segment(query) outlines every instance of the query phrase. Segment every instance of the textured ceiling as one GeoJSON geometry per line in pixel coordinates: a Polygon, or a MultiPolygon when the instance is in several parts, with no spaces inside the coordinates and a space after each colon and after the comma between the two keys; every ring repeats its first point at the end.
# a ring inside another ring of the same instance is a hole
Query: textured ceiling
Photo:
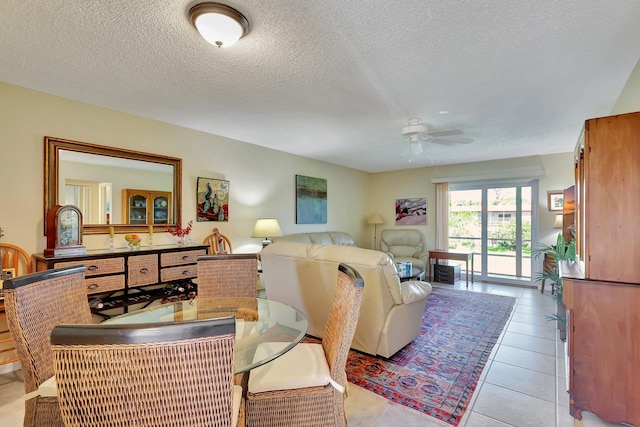
{"type": "Polygon", "coordinates": [[[640,56],[640,2],[636,0],[497,0],[493,1],[431,0],[266,0],[228,1],[249,19],[252,31],[231,48],[219,49],[206,43],[190,24],[186,11],[198,1],[174,0],[4,0],[0,2],[0,77],[1,81],[365,171],[378,171],[572,151],[585,118],[608,115],[640,56]],[[419,117],[435,129],[460,129],[475,142],[464,146],[445,146],[426,142],[424,153],[409,160],[407,142],[400,134],[401,127],[412,117],[419,117]]]}

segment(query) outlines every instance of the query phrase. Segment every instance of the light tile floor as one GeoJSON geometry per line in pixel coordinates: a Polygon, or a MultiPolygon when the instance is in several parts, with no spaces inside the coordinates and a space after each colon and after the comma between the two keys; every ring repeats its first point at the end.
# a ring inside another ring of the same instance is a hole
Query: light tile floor
{"type": "MultiPolygon", "coordinates": [[[[488,361],[466,412],[459,427],[502,427],[506,426],[527,427],[585,427],[618,426],[604,422],[592,414],[585,412],[581,421],[574,421],[568,411],[568,396],[565,390],[566,375],[563,343],[557,337],[555,323],[547,320],[547,316],[555,311],[555,305],[549,293],[542,294],[537,289],[482,283],[475,283],[469,286],[469,291],[492,293],[516,297],[517,301],[513,312],[488,361]]],[[[383,427],[394,425],[412,427],[449,426],[447,424],[388,401],[364,389],[351,385],[346,403],[348,422],[351,427],[383,427]]],[[[22,371],[0,374],[0,427],[21,427],[24,412],[22,371]]],[[[466,289],[462,280],[458,285],[435,285],[451,288],[466,289]]]]}
{"type": "MultiPolygon", "coordinates": [[[[585,427],[618,426],[618,424],[608,424],[592,414],[585,412],[581,421],[575,420],[569,415],[569,400],[565,385],[566,381],[564,343],[558,338],[555,322],[547,320],[547,316],[555,312],[555,303],[549,293],[541,294],[538,289],[483,283],[474,283],[469,286],[469,291],[491,293],[516,297],[517,301],[511,316],[490,357],[481,376],[466,413],[460,423],[459,427],[503,427],[507,426],[524,427],[585,427]]],[[[370,392],[350,385],[346,408],[350,426],[380,427],[393,425],[414,426],[447,426],[448,424],[387,401],[370,392]]],[[[464,280],[455,285],[433,285],[464,290],[464,280]]]]}

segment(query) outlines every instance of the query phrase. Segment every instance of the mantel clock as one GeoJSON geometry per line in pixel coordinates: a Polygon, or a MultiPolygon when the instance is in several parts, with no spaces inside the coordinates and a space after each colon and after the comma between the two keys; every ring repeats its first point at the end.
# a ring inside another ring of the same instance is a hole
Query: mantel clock
{"type": "Polygon", "coordinates": [[[70,205],[56,205],[49,209],[47,213],[47,246],[43,253],[46,257],[69,256],[82,255],[86,254],[86,247],[82,245],[82,213],[76,206],[70,205]]]}

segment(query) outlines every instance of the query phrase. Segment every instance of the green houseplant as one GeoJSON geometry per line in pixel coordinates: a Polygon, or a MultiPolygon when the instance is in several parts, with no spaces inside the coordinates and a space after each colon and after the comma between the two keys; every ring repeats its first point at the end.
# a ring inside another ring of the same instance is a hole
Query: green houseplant
{"type": "Polygon", "coordinates": [[[562,289],[562,279],[559,272],[558,261],[564,261],[575,262],[576,258],[576,251],[575,240],[572,236],[568,243],[560,232],[555,245],[551,245],[541,244],[538,249],[532,251],[536,259],[541,255],[551,259],[550,268],[544,268],[542,272],[538,273],[536,277],[536,284],[545,280],[550,280],[555,290],[553,297],[557,305],[557,310],[556,314],[549,316],[550,320],[556,320],[561,334],[561,339],[565,340],[566,334],[566,308],[563,303],[562,298],[563,294],[562,289]]]}

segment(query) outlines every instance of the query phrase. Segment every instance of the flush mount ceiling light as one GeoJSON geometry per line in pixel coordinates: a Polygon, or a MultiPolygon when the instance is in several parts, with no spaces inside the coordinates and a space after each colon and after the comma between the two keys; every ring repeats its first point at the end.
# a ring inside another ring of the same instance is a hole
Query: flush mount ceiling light
{"type": "Polygon", "coordinates": [[[194,6],[190,9],[188,14],[191,21],[203,38],[208,42],[219,47],[228,47],[232,45],[249,32],[249,23],[245,16],[235,9],[223,4],[211,2],[206,2],[194,6]]]}

